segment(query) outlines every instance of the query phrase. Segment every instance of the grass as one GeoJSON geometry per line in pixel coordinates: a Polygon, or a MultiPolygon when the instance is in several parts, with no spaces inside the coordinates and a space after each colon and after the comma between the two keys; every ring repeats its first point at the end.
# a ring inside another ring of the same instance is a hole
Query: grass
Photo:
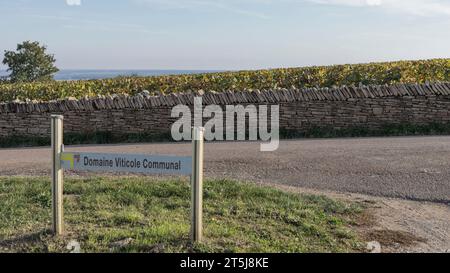
{"type": "Polygon", "coordinates": [[[0,178],[0,252],[67,252],[66,247],[69,241],[75,240],[80,243],[83,252],[297,252],[345,252],[360,251],[362,245],[357,235],[352,231],[351,224],[364,209],[358,204],[336,201],[323,196],[305,195],[284,192],[276,189],[233,181],[219,180],[205,181],[204,192],[204,235],[205,239],[203,243],[191,245],[189,241],[190,220],[190,191],[187,179],[176,179],[164,180],[139,176],[118,178],[105,177],[75,178],[66,179],[64,203],[66,227],[66,236],[59,238],[52,237],[48,231],[51,226],[50,219],[51,201],[50,182],[48,178],[32,178],[6,177],[0,178]]]}
{"type": "Polygon", "coordinates": [[[423,136],[428,135],[450,135],[450,123],[433,123],[425,124],[403,123],[397,124],[383,124],[377,129],[369,129],[363,126],[355,126],[347,128],[336,129],[327,127],[313,127],[303,131],[280,129],[280,137],[284,139],[307,138],[325,138],[348,137],[372,137],[395,136],[415,136],[419,135],[423,136]]]}
{"type": "MultiPolygon", "coordinates": [[[[165,134],[161,133],[152,133],[148,132],[142,133],[130,133],[118,135],[113,134],[110,132],[100,132],[86,133],[68,133],[64,134],[64,143],[67,145],[96,144],[106,144],[129,143],[137,143],[162,142],[173,141],[169,132],[165,134]]],[[[0,137],[0,148],[27,147],[49,146],[51,143],[50,137],[22,136],[12,136],[8,137],[0,137]]]]}
{"type": "MultiPolygon", "coordinates": [[[[399,124],[385,124],[376,130],[370,130],[362,126],[356,127],[337,129],[325,127],[312,127],[306,130],[292,130],[280,129],[280,139],[316,138],[356,137],[407,136],[422,135],[450,135],[450,123],[433,123],[420,125],[411,123],[403,123],[399,124]]],[[[114,135],[110,132],[96,132],[92,133],[83,133],[73,134],[75,133],[64,134],[64,143],[68,145],[95,144],[139,143],[160,142],[173,142],[170,132],[164,133],[150,133],[150,132],[135,134],[129,133],[121,135],[114,135]]],[[[9,137],[0,137],[0,148],[27,147],[50,146],[50,137],[15,136],[9,137]]]]}

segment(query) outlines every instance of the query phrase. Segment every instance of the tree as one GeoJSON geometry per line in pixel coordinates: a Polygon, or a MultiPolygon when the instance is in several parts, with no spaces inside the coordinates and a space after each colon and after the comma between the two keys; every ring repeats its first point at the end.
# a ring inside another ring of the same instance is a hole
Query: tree
{"type": "Polygon", "coordinates": [[[5,55],[2,63],[8,66],[8,72],[12,72],[9,76],[11,82],[24,82],[45,81],[53,80],[53,74],[60,70],[54,65],[55,61],[54,54],[46,54],[47,47],[44,45],[40,46],[39,42],[26,41],[17,45],[17,51],[5,51],[5,55]]]}

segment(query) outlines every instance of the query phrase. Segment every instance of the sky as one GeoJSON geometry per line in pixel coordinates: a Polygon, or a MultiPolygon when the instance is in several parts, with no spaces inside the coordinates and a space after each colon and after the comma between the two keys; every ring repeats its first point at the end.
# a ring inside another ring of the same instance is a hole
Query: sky
{"type": "Polygon", "coordinates": [[[450,58],[450,0],[119,0],[0,0],[0,52],[15,49],[17,43],[27,40],[35,40],[47,45],[49,52],[55,54],[59,69],[249,69],[320,65],[413,59],[450,58]]]}

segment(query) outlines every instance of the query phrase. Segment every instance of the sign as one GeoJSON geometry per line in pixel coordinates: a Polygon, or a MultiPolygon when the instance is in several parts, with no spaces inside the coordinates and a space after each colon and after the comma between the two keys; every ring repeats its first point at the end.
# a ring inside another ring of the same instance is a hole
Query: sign
{"type": "Polygon", "coordinates": [[[149,155],[115,154],[72,152],[63,152],[61,155],[61,168],[80,171],[86,171],[109,172],[109,171],[135,173],[162,174],[189,175],[192,174],[192,157],[186,157],[164,156],[159,155],[155,156],[149,155]]]}
{"type": "Polygon", "coordinates": [[[63,121],[64,117],[59,115],[51,115],[52,176],[52,230],[55,235],[61,235],[64,233],[63,206],[63,175],[64,169],[83,171],[107,172],[111,171],[133,173],[160,174],[191,175],[191,236],[192,242],[198,242],[202,241],[202,231],[203,227],[202,223],[203,189],[203,152],[204,128],[197,127],[192,129],[192,157],[183,157],[156,155],[109,154],[103,153],[64,152],[63,135],[63,121]]]}

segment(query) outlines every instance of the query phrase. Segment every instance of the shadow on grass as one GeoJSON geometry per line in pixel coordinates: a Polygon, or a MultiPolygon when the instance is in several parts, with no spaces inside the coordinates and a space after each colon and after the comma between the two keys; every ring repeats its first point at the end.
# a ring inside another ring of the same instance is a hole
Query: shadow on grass
{"type": "Polygon", "coordinates": [[[48,252],[47,241],[46,243],[45,238],[49,238],[52,234],[51,230],[45,229],[37,232],[21,235],[12,238],[1,240],[0,243],[0,247],[3,248],[14,250],[13,252],[28,252],[32,249],[39,252],[48,252]]]}

